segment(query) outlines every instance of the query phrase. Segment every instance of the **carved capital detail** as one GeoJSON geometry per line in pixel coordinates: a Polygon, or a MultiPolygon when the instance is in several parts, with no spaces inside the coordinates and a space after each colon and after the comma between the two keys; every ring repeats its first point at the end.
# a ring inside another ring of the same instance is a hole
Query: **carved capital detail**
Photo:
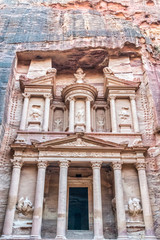
{"type": "Polygon", "coordinates": [[[65,161],[60,161],[59,164],[60,168],[63,167],[64,168],[68,168],[69,166],[69,161],[67,160],[63,160],[65,161]]]}
{"type": "Polygon", "coordinates": [[[25,98],[30,98],[31,94],[27,93],[22,93],[22,96],[25,98]]]}
{"type": "Polygon", "coordinates": [[[101,166],[102,162],[91,162],[92,166],[92,169],[97,168],[101,168],[101,166]]]}
{"type": "Polygon", "coordinates": [[[130,100],[135,100],[135,96],[133,95],[131,95],[130,98],[130,100]]]}
{"type": "Polygon", "coordinates": [[[122,166],[122,163],[120,162],[114,162],[116,163],[112,163],[112,166],[114,170],[121,170],[122,166]]]}
{"type": "Polygon", "coordinates": [[[39,160],[37,164],[39,170],[39,168],[47,169],[46,168],[48,164],[47,161],[45,161],[39,160]]]}
{"type": "Polygon", "coordinates": [[[146,166],[147,165],[143,162],[139,162],[139,164],[137,161],[136,166],[136,167],[138,171],[141,170],[145,170],[146,166]]]}
{"type": "Polygon", "coordinates": [[[116,98],[116,96],[112,95],[110,95],[109,98],[109,100],[115,100],[116,98]]]}
{"type": "Polygon", "coordinates": [[[53,96],[49,93],[45,93],[47,94],[44,94],[44,98],[51,98],[53,96]]]}
{"type": "Polygon", "coordinates": [[[13,164],[13,168],[21,168],[23,164],[22,158],[20,157],[14,157],[14,159],[11,159],[11,163],[13,164]]]}

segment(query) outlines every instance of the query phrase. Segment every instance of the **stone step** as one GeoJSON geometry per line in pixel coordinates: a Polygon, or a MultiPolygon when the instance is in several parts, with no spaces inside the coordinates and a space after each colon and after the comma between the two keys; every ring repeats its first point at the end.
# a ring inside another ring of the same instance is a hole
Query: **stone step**
{"type": "Polygon", "coordinates": [[[76,240],[80,239],[85,239],[85,240],[89,239],[93,239],[93,233],[92,231],[84,230],[68,230],[66,235],[67,239],[73,239],[71,240],[76,239],[76,240]]]}

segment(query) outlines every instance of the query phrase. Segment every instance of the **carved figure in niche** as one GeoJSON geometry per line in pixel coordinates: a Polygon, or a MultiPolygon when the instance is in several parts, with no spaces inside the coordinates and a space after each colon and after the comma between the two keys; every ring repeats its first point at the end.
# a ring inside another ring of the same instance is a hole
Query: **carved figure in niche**
{"type": "Polygon", "coordinates": [[[63,126],[62,119],[61,118],[57,118],[54,122],[54,130],[57,131],[62,131],[63,130],[63,126]]]}
{"type": "Polygon", "coordinates": [[[119,113],[120,119],[121,117],[122,122],[126,123],[128,120],[130,116],[129,111],[129,107],[122,107],[120,112],[119,113]]]}
{"type": "Polygon", "coordinates": [[[21,213],[26,216],[27,215],[32,212],[33,212],[33,208],[34,209],[31,201],[26,197],[25,200],[22,196],[22,199],[21,197],[17,204],[16,208],[19,214],[20,213],[21,213]]]}
{"type": "Polygon", "coordinates": [[[84,111],[83,109],[79,109],[76,114],[76,123],[84,123],[85,119],[84,120],[85,116],[84,111]]]}
{"type": "Polygon", "coordinates": [[[114,74],[112,70],[108,67],[104,67],[106,68],[103,68],[103,71],[105,75],[108,74],[114,76],[114,74]]]}
{"type": "Polygon", "coordinates": [[[141,213],[142,211],[141,205],[140,204],[140,200],[136,198],[131,198],[133,199],[130,198],[128,202],[128,208],[129,214],[133,216],[134,217],[141,213]]]}
{"type": "Polygon", "coordinates": [[[97,129],[98,131],[103,132],[104,131],[105,119],[102,113],[101,115],[97,117],[97,129]]]}
{"type": "Polygon", "coordinates": [[[41,120],[41,116],[42,114],[41,109],[41,105],[32,105],[32,107],[30,115],[31,120],[36,121],[41,120]]]}
{"type": "Polygon", "coordinates": [[[76,83],[84,83],[84,79],[86,75],[83,71],[82,68],[78,68],[75,74],[74,75],[76,79],[76,83]]]}

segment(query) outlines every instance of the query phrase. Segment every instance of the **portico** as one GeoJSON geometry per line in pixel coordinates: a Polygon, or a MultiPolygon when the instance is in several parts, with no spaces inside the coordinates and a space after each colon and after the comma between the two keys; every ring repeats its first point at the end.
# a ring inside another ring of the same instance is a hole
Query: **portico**
{"type": "MultiPolygon", "coordinates": [[[[147,206],[150,206],[149,196],[147,191],[148,187],[146,182],[145,171],[144,153],[146,149],[142,147],[129,148],[126,144],[119,144],[107,141],[102,141],[80,133],[66,138],[38,143],[33,143],[31,151],[35,152],[34,156],[35,162],[33,159],[32,154],[28,155],[26,149],[27,145],[12,144],[12,148],[16,150],[13,164],[19,156],[23,165],[37,165],[38,169],[36,180],[36,188],[34,200],[34,209],[32,217],[32,228],[29,236],[34,239],[40,238],[43,234],[43,218],[45,219],[44,197],[49,201],[49,193],[47,181],[49,171],[56,172],[54,177],[59,179],[57,184],[58,196],[57,207],[56,227],[53,236],[57,239],[66,239],[70,231],[69,221],[75,221],[69,217],[69,212],[72,205],[69,203],[71,196],[69,192],[73,188],[85,188],[87,192],[87,205],[88,231],[92,232],[92,236],[95,240],[107,238],[107,222],[104,214],[106,210],[105,205],[109,204],[112,212],[108,213],[114,221],[116,231],[117,228],[117,239],[128,239],[127,234],[127,215],[124,196],[124,186],[122,176],[122,167],[127,164],[138,170],[137,176],[139,179],[139,188],[142,195],[145,187],[145,200],[142,196],[143,216],[147,238],[151,239],[155,239],[153,232],[153,224],[151,211],[145,210],[147,199],[147,206]],[[110,203],[105,202],[104,194],[109,194],[107,200],[110,195],[110,203]],[[104,189],[109,187],[111,193],[104,193],[104,189]],[[18,152],[18,147],[24,150],[18,152]]],[[[6,225],[10,220],[10,231],[4,226],[3,236],[13,235],[14,217],[11,218],[9,212],[6,215],[6,225]]],[[[11,181],[11,187],[10,192],[15,192],[17,200],[18,196],[17,188],[11,181]]],[[[12,217],[16,214],[15,209],[16,200],[14,203],[12,217]]],[[[50,173],[50,177],[55,181],[53,175],[50,173]]],[[[13,174],[12,181],[14,181],[14,167],[13,174]]],[[[20,185],[20,176],[17,185],[20,185]]],[[[83,239],[83,231],[81,231],[81,236],[83,239]]],[[[8,206],[8,212],[10,207],[10,202],[8,206]]],[[[76,229],[72,229],[74,230],[76,234],[76,229]]]]}

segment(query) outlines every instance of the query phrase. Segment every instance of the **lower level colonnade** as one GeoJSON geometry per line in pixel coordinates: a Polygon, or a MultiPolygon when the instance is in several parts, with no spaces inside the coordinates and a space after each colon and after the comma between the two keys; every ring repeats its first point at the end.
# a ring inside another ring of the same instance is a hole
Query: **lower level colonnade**
{"type": "MultiPolygon", "coordinates": [[[[102,206],[102,196],[101,171],[102,161],[91,161],[90,164],[92,168],[93,198],[93,231],[94,239],[96,240],[104,239],[103,209],[102,206]]],[[[68,171],[69,167],[72,163],[72,161],[64,160],[59,162],[59,181],[57,219],[57,226],[56,239],[67,239],[66,233],[68,228],[67,223],[67,216],[68,218],[67,209],[67,199],[68,191],[67,193],[68,171]]],[[[122,174],[122,162],[120,161],[118,162],[114,162],[111,164],[114,174],[114,182],[115,204],[115,213],[117,229],[117,239],[121,239],[125,240],[128,239],[127,225],[126,220],[126,211],[124,201],[124,194],[122,174]]],[[[29,237],[33,239],[37,239],[41,238],[41,233],[43,213],[44,196],[45,184],[46,173],[46,169],[49,164],[45,161],[38,161],[37,165],[38,167],[35,195],[34,208],[32,222],[32,227],[31,232],[29,237]]],[[[8,238],[13,236],[13,229],[14,219],[18,197],[18,191],[20,182],[21,168],[23,163],[21,158],[14,158],[13,163],[13,167],[10,188],[9,193],[7,210],[6,211],[2,238],[8,238]]],[[[154,235],[153,222],[146,175],[145,167],[145,163],[140,161],[135,164],[135,166],[138,172],[138,176],[140,192],[141,196],[141,201],[143,212],[143,217],[145,229],[145,239],[156,239],[154,235]]]]}

